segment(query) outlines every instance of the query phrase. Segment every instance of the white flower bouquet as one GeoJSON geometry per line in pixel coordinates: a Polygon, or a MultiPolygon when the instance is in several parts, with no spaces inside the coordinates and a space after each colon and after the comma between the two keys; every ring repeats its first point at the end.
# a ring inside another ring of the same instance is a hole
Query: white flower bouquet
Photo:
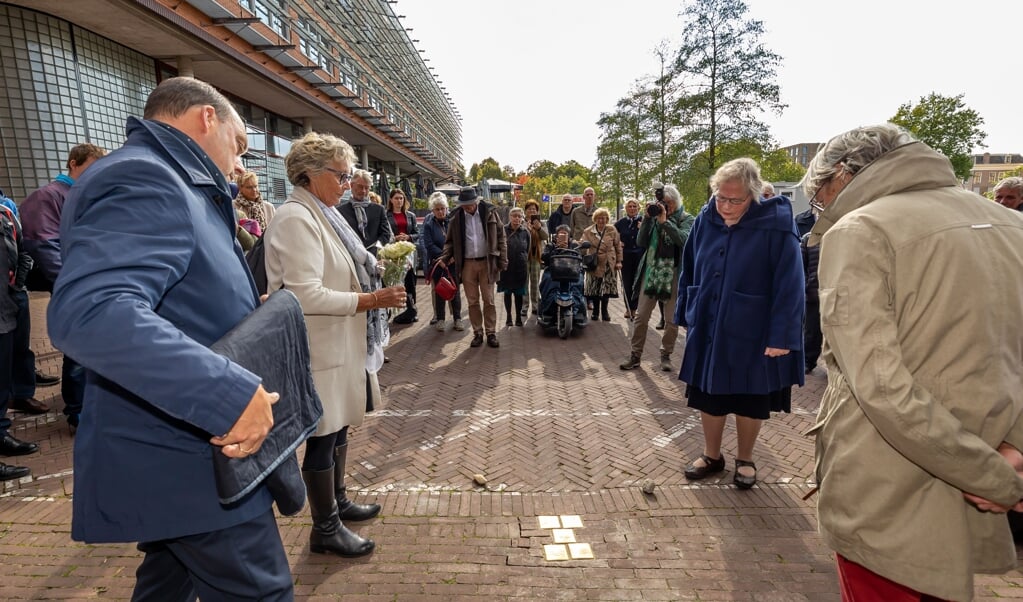
{"type": "Polygon", "coordinates": [[[408,241],[400,241],[386,244],[378,251],[377,256],[379,263],[383,264],[382,280],[385,287],[395,286],[403,283],[405,275],[412,265],[412,258],[416,250],[415,244],[408,241]]]}

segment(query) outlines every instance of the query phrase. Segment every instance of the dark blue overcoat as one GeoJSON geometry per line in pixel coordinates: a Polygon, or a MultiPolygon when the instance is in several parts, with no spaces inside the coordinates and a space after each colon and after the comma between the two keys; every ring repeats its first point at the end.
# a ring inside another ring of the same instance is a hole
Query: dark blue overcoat
{"type": "Polygon", "coordinates": [[[272,499],[264,486],[229,508],[218,503],[211,459],[220,449],[209,444],[210,436],[227,434],[260,385],[260,378],[207,348],[258,305],[256,289],[234,237],[235,219],[228,187],[223,175],[193,140],[167,125],[132,118],[128,120],[126,145],[93,165],[73,186],[63,210],[61,229],[63,264],[48,309],[49,333],[54,345],[86,367],[87,382],[81,423],[75,439],[72,538],[92,542],[157,540],[217,530],[253,519],[269,510],[272,499]]]}
{"type": "Polygon", "coordinates": [[[804,310],[804,283],[799,245],[789,200],[779,196],[752,204],[746,214],[732,227],[725,226],[712,198],[697,217],[684,250],[675,318],[678,325],[687,327],[685,352],[679,379],[711,394],[764,394],[804,382],[802,322],[804,310]],[[790,349],[790,354],[774,358],[763,355],[767,347],[790,349]]]}

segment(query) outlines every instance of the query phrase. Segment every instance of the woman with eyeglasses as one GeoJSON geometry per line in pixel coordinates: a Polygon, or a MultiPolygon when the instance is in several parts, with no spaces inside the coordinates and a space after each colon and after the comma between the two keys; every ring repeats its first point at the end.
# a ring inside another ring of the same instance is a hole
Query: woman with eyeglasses
{"type": "Polygon", "coordinates": [[[700,410],[704,436],[704,452],[684,469],[687,480],[703,479],[724,470],[726,463],[721,447],[727,416],[734,413],[738,442],[733,483],[742,490],[755,485],[758,471],[752,455],[761,425],[771,412],[790,412],[791,385],[804,383],[802,325],[804,309],[804,284],[801,256],[790,203],[784,195],[763,200],[759,168],[753,160],[744,157],[723,164],[709,181],[713,196],[698,215],[684,250],[675,321],[687,330],[686,347],[679,378],[685,382],[689,407],[700,410]]]}
{"type": "MultiPolygon", "coordinates": [[[[389,195],[387,217],[391,231],[396,242],[406,241],[414,244],[418,243],[419,233],[416,216],[410,209],[409,200],[400,188],[394,188],[389,195]]],[[[404,283],[408,296],[407,309],[394,318],[394,322],[400,324],[406,324],[418,321],[416,285],[417,279],[414,259],[406,273],[404,283]]]]}
{"type": "Polygon", "coordinates": [[[357,159],[350,144],[329,134],[310,133],[295,141],[285,159],[286,174],[294,187],[291,195],[277,211],[265,238],[268,291],[287,287],[300,301],[307,326],[313,379],[322,402],[323,415],[314,434],[307,441],[302,467],[313,523],[309,549],[315,553],[331,553],[346,557],[361,556],[372,552],[375,543],[348,529],[344,523],[371,519],[381,511],[378,504],[357,504],[348,497],[345,479],[349,427],[361,425],[369,403],[380,400],[377,373],[384,361],[383,349],[390,340],[385,309],[405,307],[406,299],[404,286],[382,288],[376,259],[364,246],[359,234],[335,208],[351,183],[351,169],[357,159]]]}
{"type": "MultiPolygon", "coordinates": [[[[447,196],[442,192],[434,192],[428,199],[430,213],[424,220],[421,239],[425,257],[424,269],[429,276],[431,290],[445,273],[441,268],[434,267],[437,259],[442,255],[449,223],[447,196]]],[[[437,331],[445,331],[445,302],[450,306],[454,331],[463,331],[464,327],[461,317],[461,295],[458,291],[450,302],[446,302],[436,292],[432,293],[434,312],[434,318],[430,321],[437,331]]],[[[459,282],[456,263],[446,267],[451,279],[457,286],[459,282]]]]}

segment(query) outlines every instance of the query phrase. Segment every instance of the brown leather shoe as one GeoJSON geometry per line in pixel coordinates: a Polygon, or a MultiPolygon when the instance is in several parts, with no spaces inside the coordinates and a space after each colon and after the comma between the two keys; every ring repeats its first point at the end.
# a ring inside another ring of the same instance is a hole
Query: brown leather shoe
{"type": "Polygon", "coordinates": [[[10,405],[11,409],[24,412],[31,414],[45,414],[50,410],[49,406],[45,403],[32,397],[28,397],[26,398],[12,398],[10,405]]]}

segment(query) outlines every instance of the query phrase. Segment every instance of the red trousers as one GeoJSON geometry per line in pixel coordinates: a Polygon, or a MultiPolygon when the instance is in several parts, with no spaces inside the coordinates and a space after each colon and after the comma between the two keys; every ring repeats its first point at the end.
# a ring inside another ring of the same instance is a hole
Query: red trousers
{"type": "Polygon", "coordinates": [[[925,594],[916,591],[885,578],[856,563],[850,561],[841,556],[836,554],[841,592],[843,602],[942,602],[941,599],[925,594]]]}

